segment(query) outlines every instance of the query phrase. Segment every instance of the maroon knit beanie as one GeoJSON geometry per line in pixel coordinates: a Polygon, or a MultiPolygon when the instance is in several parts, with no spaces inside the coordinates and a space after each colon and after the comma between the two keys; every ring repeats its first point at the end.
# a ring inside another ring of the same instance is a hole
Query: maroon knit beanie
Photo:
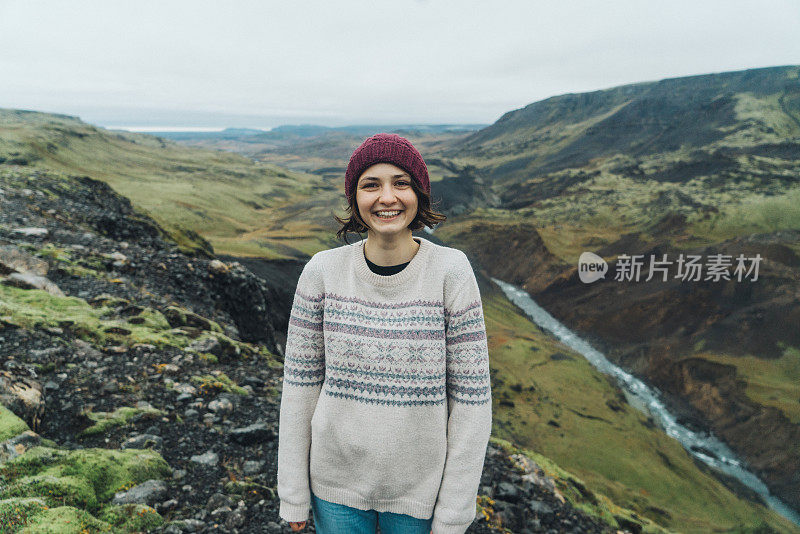
{"type": "Polygon", "coordinates": [[[376,163],[391,163],[408,172],[419,188],[430,194],[430,185],[427,167],[421,155],[413,145],[406,139],[396,134],[380,133],[366,139],[352,154],[345,175],[345,194],[349,201],[355,190],[358,179],[367,168],[376,163]]]}

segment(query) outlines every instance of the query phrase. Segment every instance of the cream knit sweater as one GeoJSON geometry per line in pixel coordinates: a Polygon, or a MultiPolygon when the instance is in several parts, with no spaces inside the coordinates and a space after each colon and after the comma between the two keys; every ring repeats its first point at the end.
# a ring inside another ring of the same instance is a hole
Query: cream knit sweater
{"type": "Polygon", "coordinates": [[[294,522],[309,518],[310,490],[321,499],[365,510],[389,511],[433,520],[433,534],[463,534],[475,517],[477,494],[492,424],[489,360],[482,304],[474,272],[464,252],[415,237],[421,245],[409,264],[397,274],[384,277],[369,270],[363,251],[365,240],[316,253],[305,266],[298,281],[288,329],[280,411],[277,485],[281,518],[294,522]]]}

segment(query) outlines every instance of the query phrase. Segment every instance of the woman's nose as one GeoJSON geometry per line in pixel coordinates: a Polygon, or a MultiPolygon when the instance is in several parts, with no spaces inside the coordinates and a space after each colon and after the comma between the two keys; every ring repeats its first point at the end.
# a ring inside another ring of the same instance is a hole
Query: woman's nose
{"type": "Polygon", "coordinates": [[[381,190],[380,200],[383,202],[388,204],[394,201],[395,197],[394,191],[391,186],[384,186],[381,190]]]}

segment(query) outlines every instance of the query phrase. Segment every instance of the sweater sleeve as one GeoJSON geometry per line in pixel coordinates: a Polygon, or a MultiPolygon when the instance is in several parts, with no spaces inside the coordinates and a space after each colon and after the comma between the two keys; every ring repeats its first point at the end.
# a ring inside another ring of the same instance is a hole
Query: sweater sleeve
{"type": "Polygon", "coordinates": [[[279,516],[289,522],[300,522],[308,519],[310,506],[309,454],[311,442],[311,421],[325,377],[325,362],[323,320],[324,288],[321,267],[315,254],[305,266],[298,281],[290,317],[284,354],[284,371],[279,420],[277,490],[280,501],[279,516]]]}
{"type": "Polygon", "coordinates": [[[445,284],[446,377],[448,404],[447,442],[446,460],[441,484],[434,510],[432,529],[433,534],[463,534],[473,521],[476,514],[476,500],[492,425],[492,411],[488,347],[481,299],[476,278],[467,258],[462,252],[462,264],[467,263],[457,276],[451,277],[452,282],[445,284]]]}

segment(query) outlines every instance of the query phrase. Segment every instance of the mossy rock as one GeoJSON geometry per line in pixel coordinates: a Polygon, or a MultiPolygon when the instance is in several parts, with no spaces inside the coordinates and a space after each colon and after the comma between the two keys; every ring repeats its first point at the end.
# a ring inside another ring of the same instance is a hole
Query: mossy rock
{"type": "Polygon", "coordinates": [[[69,506],[59,506],[44,511],[32,517],[28,525],[18,532],[21,534],[90,534],[112,532],[112,528],[109,524],[94,517],[86,511],[69,506]]]}
{"type": "Polygon", "coordinates": [[[158,417],[167,415],[164,411],[153,408],[120,407],[112,412],[86,412],[86,415],[96,423],[82,431],[78,434],[84,436],[100,434],[115,426],[123,426],[127,424],[136,417],[158,417]]]}
{"type": "Polygon", "coordinates": [[[69,454],[69,451],[60,449],[46,445],[40,444],[40,446],[33,447],[21,455],[13,459],[0,467],[0,477],[7,479],[12,479],[18,477],[37,473],[49,466],[56,464],[69,454]]]}
{"type": "Polygon", "coordinates": [[[23,420],[7,409],[4,405],[0,404],[0,442],[1,442],[14,437],[29,429],[28,425],[23,420]]]}
{"type": "Polygon", "coordinates": [[[167,239],[170,239],[176,243],[180,252],[188,256],[201,257],[214,257],[214,249],[210,242],[192,230],[178,225],[171,225],[165,230],[167,239]]]}
{"type": "MultiPolygon", "coordinates": [[[[256,355],[259,353],[255,347],[249,343],[238,341],[222,333],[215,332],[210,334],[205,334],[201,331],[197,331],[194,340],[186,347],[186,351],[199,354],[206,353],[212,353],[216,355],[220,361],[226,362],[241,358],[247,359],[256,355]]],[[[191,327],[182,327],[183,331],[191,327]]]]}
{"type": "Polygon", "coordinates": [[[51,498],[55,496],[71,504],[78,504],[95,512],[100,503],[108,502],[117,491],[124,491],[149,479],[162,479],[171,475],[171,469],[161,455],[149,449],[135,449],[115,450],[95,448],[62,451],[45,447],[34,447],[22,455],[10,461],[0,468],[0,476],[9,483],[0,493],[0,498],[19,496],[51,498]]]}
{"type": "Polygon", "coordinates": [[[0,301],[4,302],[0,310],[0,322],[32,330],[54,327],[69,328],[74,336],[97,346],[115,345],[130,346],[140,343],[152,344],[157,347],[185,347],[189,341],[187,333],[170,329],[166,318],[157,311],[144,311],[138,316],[141,320],[139,324],[129,322],[124,318],[119,318],[115,307],[122,305],[129,305],[128,301],[109,295],[102,295],[91,299],[91,304],[83,299],[71,296],[61,297],[54,296],[42,290],[28,290],[0,284],[0,301]]]}
{"type": "Polygon", "coordinates": [[[87,301],[93,308],[104,307],[116,307],[130,304],[130,300],[105,293],[103,293],[92,298],[87,301]]]}
{"type": "Polygon", "coordinates": [[[209,363],[213,363],[214,364],[219,363],[218,357],[214,354],[205,352],[198,353],[198,357],[202,360],[209,363]]]}
{"type": "Polygon", "coordinates": [[[199,376],[191,376],[190,381],[198,384],[198,393],[203,394],[223,392],[232,393],[243,395],[249,395],[248,390],[238,385],[223,372],[216,371],[210,374],[199,376]]]}
{"type": "Polygon", "coordinates": [[[147,505],[130,503],[132,504],[114,505],[106,507],[98,515],[99,519],[108,523],[117,531],[136,532],[145,532],[161,525],[164,521],[160,514],[154,509],[147,505]]]}
{"type": "Polygon", "coordinates": [[[17,497],[42,497],[49,506],[67,505],[82,508],[96,509],[98,503],[96,494],[89,482],[81,477],[71,476],[56,476],[52,474],[39,474],[41,475],[24,476],[17,479],[9,485],[0,490],[0,497],[6,498],[17,497]]]}
{"type": "Polygon", "coordinates": [[[169,330],[171,327],[164,314],[157,310],[152,308],[145,308],[136,315],[129,317],[126,319],[128,323],[147,327],[153,330],[169,330]]]}
{"type": "Polygon", "coordinates": [[[0,500],[0,532],[13,532],[26,525],[31,517],[47,509],[47,504],[45,500],[41,498],[17,497],[0,500]]]}
{"type": "Polygon", "coordinates": [[[164,315],[171,326],[174,327],[188,326],[198,328],[202,330],[222,333],[223,329],[216,322],[201,316],[185,308],[177,306],[168,306],[164,311],[164,315]]]}
{"type": "MultiPolygon", "coordinates": [[[[226,335],[218,332],[214,337],[218,340],[221,346],[221,355],[224,360],[229,360],[241,355],[243,351],[242,350],[243,344],[240,343],[226,335]]],[[[245,350],[248,354],[252,352],[251,350],[245,350]]]]}
{"type": "Polygon", "coordinates": [[[159,311],[153,308],[145,307],[139,314],[127,318],[128,323],[146,326],[153,330],[170,330],[170,325],[166,317],[159,311]]]}

